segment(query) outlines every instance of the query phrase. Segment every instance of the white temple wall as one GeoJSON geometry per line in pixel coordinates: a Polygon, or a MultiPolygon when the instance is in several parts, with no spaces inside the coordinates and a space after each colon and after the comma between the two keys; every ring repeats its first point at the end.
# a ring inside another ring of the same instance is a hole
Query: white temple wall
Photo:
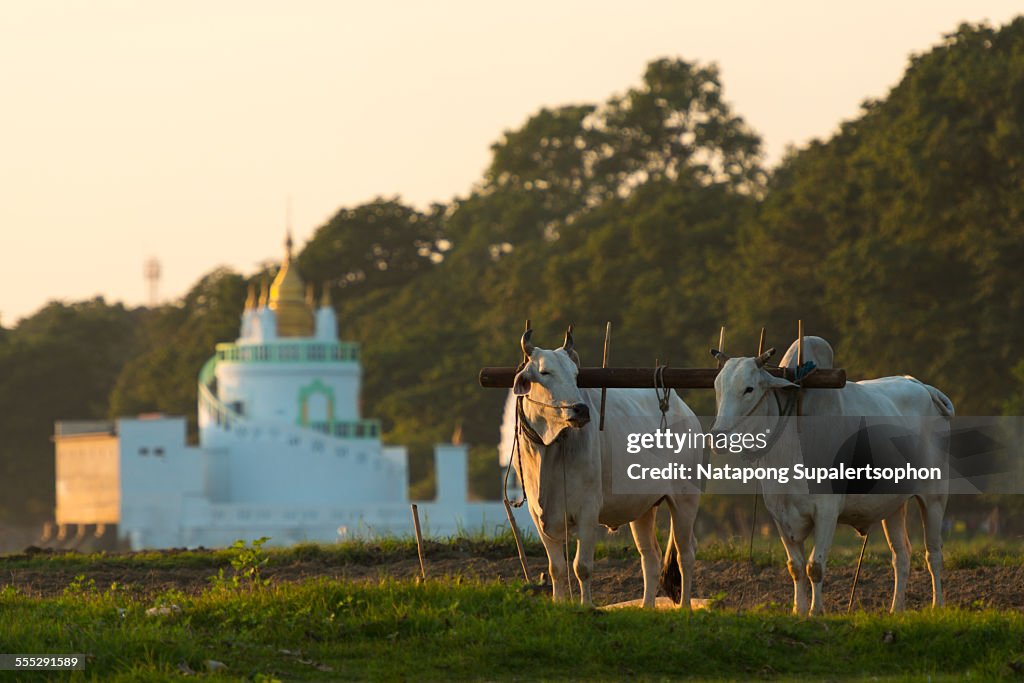
{"type": "Polygon", "coordinates": [[[229,405],[240,402],[243,415],[249,419],[293,425],[301,423],[301,397],[305,389],[308,399],[319,401],[326,408],[327,403],[332,403],[335,421],[359,420],[359,396],[361,373],[358,363],[318,363],[296,362],[285,363],[231,362],[222,361],[217,364],[216,372],[219,400],[229,405]]]}

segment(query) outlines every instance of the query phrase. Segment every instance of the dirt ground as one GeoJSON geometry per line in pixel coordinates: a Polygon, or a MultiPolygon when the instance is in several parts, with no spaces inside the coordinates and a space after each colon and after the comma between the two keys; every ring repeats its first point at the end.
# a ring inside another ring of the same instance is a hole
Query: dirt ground
{"type": "MultiPolygon", "coordinates": [[[[57,596],[81,573],[103,591],[115,582],[138,596],[153,596],[173,588],[191,594],[207,589],[216,569],[209,566],[148,567],[144,565],[100,560],[89,564],[87,569],[61,566],[17,568],[17,555],[0,559],[0,585],[13,585],[26,595],[57,596]]],[[[743,610],[766,606],[788,609],[792,600],[792,583],[784,566],[758,566],[746,561],[698,561],[694,579],[694,598],[717,598],[716,608],[743,610]]],[[[1024,565],[947,569],[942,576],[947,605],[969,608],[1024,608],[1024,565]]],[[[393,555],[345,563],[320,559],[303,560],[264,568],[264,576],[275,582],[297,581],[314,577],[324,577],[372,580],[387,577],[410,579],[420,573],[416,556],[397,558],[393,555]]],[[[517,557],[483,556],[447,550],[426,557],[427,578],[456,577],[521,581],[522,575],[517,557]]],[[[594,600],[600,605],[640,598],[643,588],[638,558],[610,558],[597,559],[593,582],[594,600]]],[[[888,565],[872,564],[863,567],[857,591],[857,604],[862,610],[887,610],[892,592],[892,570],[888,565]]],[[[825,580],[826,608],[833,612],[845,611],[855,567],[830,565],[825,580]]],[[[928,571],[916,563],[912,570],[908,592],[908,607],[919,608],[930,604],[931,590],[928,571]]],[[[546,569],[546,560],[540,556],[528,558],[533,581],[546,569]]]]}

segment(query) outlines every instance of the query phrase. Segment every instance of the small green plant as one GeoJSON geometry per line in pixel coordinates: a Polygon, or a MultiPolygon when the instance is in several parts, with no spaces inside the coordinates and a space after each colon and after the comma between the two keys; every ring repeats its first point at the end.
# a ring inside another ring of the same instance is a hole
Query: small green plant
{"type": "Polygon", "coordinates": [[[231,554],[230,564],[235,572],[230,578],[226,578],[223,567],[219,569],[217,574],[209,579],[215,588],[223,589],[260,588],[267,586],[271,580],[263,578],[261,572],[263,567],[267,565],[269,558],[263,546],[271,537],[262,537],[255,540],[249,545],[242,539],[236,540],[228,550],[231,554]]]}
{"type": "Polygon", "coordinates": [[[86,579],[84,574],[78,574],[63,591],[65,597],[93,595],[98,593],[94,579],[86,579]]]}

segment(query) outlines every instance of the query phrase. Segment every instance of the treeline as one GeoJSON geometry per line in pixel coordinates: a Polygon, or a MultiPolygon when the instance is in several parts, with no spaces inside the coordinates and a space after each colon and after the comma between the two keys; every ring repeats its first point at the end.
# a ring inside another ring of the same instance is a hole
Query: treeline
{"type": "MultiPolygon", "coordinates": [[[[417,494],[428,494],[432,486],[424,455],[458,428],[473,446],[475,487],[480,495],[497,495],[494,456],[504,392],[479,389],[475,376],[482,365],[515,364],[523,319],[533,319],[539,344],[557,346],[566,323],[573,322],[584,363],[599,363],[604,321],[614,321],[613,361],[623,365],[710,365],[706,351],[726,324],[730,353],[752,353],[760,328],[766,325],[770,344],[784,348],[795,336],[796,320],[834,344],[837,361],[856,378],[907,372],[944,389],[962,414],[1019,414],[1024,406],[1024,277],[1024,18],[999,29],[964,25],[929,53],[913,58],[902,80],[884,100],[866,102],[858,119],[844,123],[833,137],[792,152],[771,173],[762,166],[759,135],[727,104],[716,67],[666,59],[650,63],[639,85],[604,102],[543,109],[493,145],[491,165],[468,196],[421,211],[390,197],[342,210],[316,232],[297,258],[304,278],[332,290],[343,338],[363,343],[365,414],[383,419],[388,441],[412,446],[417,494]]],[[[52,506],[52,445],[47,441],[54,419],[110,416],[154,410],[195,416],[195,376],[217,341],[235,339],[247,278],[221,269],[203,278],[183,301],[156,309],[130,311],[98,301],[70,305],[52,304],[0,335],[0,423],[5,514],[38,518],[52,506]]],[[[700,414],[714,410],[712,393],[692,391],[683,396],[700,414]]]]}

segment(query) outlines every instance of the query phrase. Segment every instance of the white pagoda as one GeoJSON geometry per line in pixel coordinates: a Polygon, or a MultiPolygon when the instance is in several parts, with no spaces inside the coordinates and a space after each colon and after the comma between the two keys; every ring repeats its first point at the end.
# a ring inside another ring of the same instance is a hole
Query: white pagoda
{"type": "MultiPolygon", "coordinates": [[[[407,534],[411,532],[406,448],[381,444],[379,422],[360,416],[361,369],[358,344],[338,340],[338,325],[326,286],[318,306],[292,262],[292,243],[289,235],[283,262],[272,284],[264,287],[258,300],[250,289],[237,341],[220,344],[198,376],[199,447],[187,446],[185,418],[158,415],[121,418],[112,423],[62,421],[56,424],[56,540],[73,545],[89,537],[111,534],[132,549],[229,545],[236,540],[269,536],[272,544],[285,545],[303,541],[330,542],[352,537],[407,534]]],[[[501,502],[467,502],[467,455],[465,445],[441,444],[435,447],[437,499],[418,503],[425,535],[448,536],[463,530],[494,532],[507,523],[501,502]]]]}

